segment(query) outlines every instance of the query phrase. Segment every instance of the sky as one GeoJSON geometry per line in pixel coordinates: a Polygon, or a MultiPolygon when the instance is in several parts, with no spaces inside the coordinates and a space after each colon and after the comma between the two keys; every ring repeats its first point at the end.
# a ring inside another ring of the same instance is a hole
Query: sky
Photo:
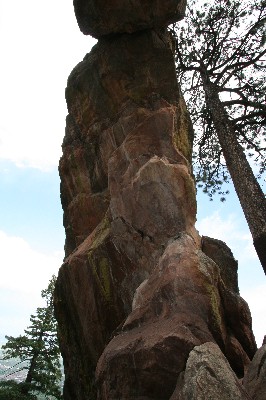
{"type": "MultiPolygon", "coordinates": [[[[57,273],[63,259],[64,249],[64,234],[60,196],[58,166],[65,126],[66,107],[64,93],[68,76],[77,63],[82,60],[96,41],[80,32],[75,17],[71,0],[48,0],[41,2],[34,0],[0,0],[0,162],[0,333],[0,343],[5,342],[4,335],[16,336],[23,333],[29,322],[30,315],[35,313],[37,307],[42,306],[41,290],[46,288],[52,275],[57,273]]],[[[259,347],[266,332],[266,278],[254,251],[250,234],[241,209],[232,187],[226,203],[221,203],[218,198],[211,203],[205,195],[198,193],[198,214],[197,228],[202,235],[206,235],[225,241],[232,250],[239,263],[239,283],[241,296],[248,302],[252,314],[254,334],[259,347]]]]}

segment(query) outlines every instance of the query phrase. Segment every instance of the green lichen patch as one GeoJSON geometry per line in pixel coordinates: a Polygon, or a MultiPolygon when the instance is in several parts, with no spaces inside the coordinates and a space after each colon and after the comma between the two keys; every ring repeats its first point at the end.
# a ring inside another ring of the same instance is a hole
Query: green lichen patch
{"type": "Polygon", "coordinates": [[[214,285],[207,283],[205,283],[205,287],[209,301],[210,310],[210,314],[209,327],[216,341],[221,344],[223,343],[224,335],[223,311],[221,306],[221,302],[219,293],[217,289],[214,285]]]}
{"type": "Polygon", "coordinates": [[[110,229],[110,222],[107,214],[96,229],[92,243],[88,252],[88,259],[90,267],[91,267],[93,276],[104,301],[111,305],[114,303],[115,295],[113,292],[112,265],[106,246],[110,229]]]}
{"type": "Polygon", "coordinates": [[[108,216],[106,214],[105,216],[98,226],[97,227],[94,232],[92,243],[89,250],[89,254],[91,253],[101,245],[102,245],[109,234],[110,232],[110,221],[108,216]]]}
{"type": "Polygon", "coordinates": [[[98,287],[104,299],[107,303],[112,303],[112,299],[113,299],[111,287],[112,286],[111,281],[110,267],[108,259],[105,256],[99,257],[98,256],[96,260],[90,255],[88,256],[90,264],[92,268],[93,275],[97,284],[98,287]]]}
{"type": "Polygon", "coordinates": [[[180,96],[179,102],[176,113],[175,128],[173,139],[174,144],[179,151],[184,155],[191,165],[192,161],[192,154],[193,138],[194,134],[191,120],[184,100],[182,96],[180,96]]]}
{"type": "Polygon", "coordinates": [[[186,200],[190,210],[192,214],[194,219],[196,219],[197,208],[196,195],[196,191],[194,182],[191,176],[187,175],[185,176],[184,177],[184,183],[186,194],[186,200]]]}
{"type": "Polygon", "coordinates": [[[225,332],[224,317],[224,312],[221,299],[220,293],[218,288],[219,280],[219,270],[215,263],[204,254],[200,252],[200,264],[199,269],[201,273],[202,277],[201,279],[203,292],[207,297],[209,312],[209,320],[208,322],[209,328],[217,342],[223,341],[224,336],[225,332]]]}

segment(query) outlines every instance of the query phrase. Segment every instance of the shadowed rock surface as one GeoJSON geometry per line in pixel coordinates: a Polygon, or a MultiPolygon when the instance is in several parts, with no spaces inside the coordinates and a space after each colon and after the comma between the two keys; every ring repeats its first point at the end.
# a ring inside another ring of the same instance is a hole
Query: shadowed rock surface
{"type": "Polygon", "coordinates": [[[216,399],[223,400],[246,400],[251,399],[235,375],[219,347],[213,343],[207,342],[205,344],[196,347],[190,352],[186,367],[185,372],[180,374],[175,392],[171,397],[170,400],[212,400],[216,399]]]}
{"type": "Polygon", "coordinates": [[[266,344],[264,344],[256,353],[251,363],[250,364],[243,380],[243,384],[252,399],[257,400],[266,400],[266,344]]]}
{"type": "Polygon", "coordinates": [[[186,2],[185,0],[155,0],[107,0],[74,0],[75,13],[80,29],[84,34],[88,34],[96,37],[100,37],[104,35],[122,33],[130,33],[147,29],[166,27],[171,23],[178,21],[184,17],[186,2]]]}
{"type": "Polygon", "coordinates": [[[66,92],[68,111],[62,157],[60,161],[61,195],[66,233],[65,260],[59,272],[55,294],[55,308],[59,326],[59,337],[65,370],[64,400],[108,399],[165,400],[176,394],[180,375],[185,371],[189,355],[194,348],[208,342],[218,345],[237,377],[242,378],[256,350],[248,304],[238,295],[237,264],[229,248],[222,242],[208,238],[201,239],[195,228],[196,214],[196,197],[191,165],[193,133],[189,116],[176,79],[172,39],[164,28],[167,23],[180,19],[184,11],[184,1],[110,2],[109,7],[104,2],[75,0],[74,4],[78,21],[84,31],[100,37],[96,45],[74,69],[69,77],[66,92]],[[129,12],[134,3],[134,13],[129,12]]]}
{"type": "Polygon", "coordinates": [[[229,247],[225,243],[220,240],[210,238],[206,236],[202,236],[202,251],[216,263],[220,268],[221,276],[226,286],[237,294],[239,294],[237,269],[238,271],[238,263],[235,259],[229,247]]]}

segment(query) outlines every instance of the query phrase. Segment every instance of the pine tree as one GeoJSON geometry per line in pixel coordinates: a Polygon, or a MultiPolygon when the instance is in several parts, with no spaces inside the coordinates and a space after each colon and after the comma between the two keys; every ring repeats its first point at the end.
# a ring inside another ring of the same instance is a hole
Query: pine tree
{"type": "Polygon", "coordinates": [[[27,394],[23,394],[24,384],[11,380],[7,380],[9,381],[1,381],[0,384],[0,400],[37,400],[37,397],[34,395],[29,393],[27,394]]]}
{"type": "Polygon", "coordinates": [[[266,106],[265,102],[266,82],[265,76],[266,40],[265,24],[266,20],[266,0],[247,1],[229,0],[211,0],[207,3],[200,3],[194,0],[189,0],[186,21],[180,26],[173,27],[173,33],[176,39],[176,53],[177,73],[185,96],[195,129],[195,167],[197,184],[211,197],[217,192],[223,196],[222,185],[224,181],[228,181],[228,170],[250,229],[256,250],[266,275],[266,203],[265,196],[246,157],[252,157],[259,170],[258,177],[266,171],[266,148],[265,144],[266,128],[266,106]]]}
{"type": "Polygon", "coordinates": [[[48,398],[52,398],[61,399],[60,383],[62,376],[60,368],[60,353],[57,336],[57,324],[54,316],[53,295],[56,278],[54,275],[50,281],[47,289],[42,291],[41,295],[46,304],[44,307],[37,308],[36,314],[30,316],[31,325],[23,332],[26,334],[16,337],[6,336],[7,343],[1,347],[4,349],[4,359],[19,358],[21,362],[27,361],[27,366],[22,367],[27,371],[25,380],[19,388],[22,396],[26,396],[31,394],[42,393],[48,398]]]}

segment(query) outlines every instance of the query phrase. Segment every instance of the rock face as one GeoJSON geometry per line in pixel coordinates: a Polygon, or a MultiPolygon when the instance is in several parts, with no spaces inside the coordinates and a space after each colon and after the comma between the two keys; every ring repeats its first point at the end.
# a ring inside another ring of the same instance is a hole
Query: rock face
{"type": "Polygon", "coordinates": [[[238,262],[234,258],[232,253],[229,247],[222,241],[204,236],[202,236],[202,251],[209,257],[218,265],[219,265],[220,269],[221,276],[226,286],[231,290],[237,294],[239,294],[237,269],[238,271],[238,262]]]}
{"type": "Polygon", "coordinates": [[[217,345],[211,342],[206,342],[205,344],[195,347],[191,352],[187,361],[185,372],[180,374],[175,391],[169,400],[212,400],[216,399],[223,400],[246,400],[250,399],[248,394],[238,380],[235,375],[223,354],[217,345]]]}
{"type": "Polygon", "coordinates": [[[249,359],[254,353],[253,338],[249,328],[251,322],[247,307],[243,300],[232,292],[225,288],[220,276],[219,267],[200,250],[189,235],[183,233],[175,240],[169,244],[147,280],[143,282],[137,290],[133,300],[133,309],[122,326],[121,332],[111,340],[105,349],[97,365],[98,399],[162,399],[169,399],[174,391],[178,375],[185,369],[188,354],[194,347],[208,341],[218,343],[237,375],[241,377],[249,363],[249,359]],[[229,314],[234,315],[240,325],[236,326],[234,321],[228,319],[229,314]]]}
{"type": "Polygon", "coordinates": [[[66,97],[69,112],[59,169],[61,178],[61,196],[66,234],[65,260],[59,272],[55,295],[56,316],[59,323],[59,336],[65,371],[64,400],[110,399],[163,400],[176,394],[180,375],[186,368],[187,359],[194,347],[210,342],[218,345],[237,377],[242,378],[256,349],[248,306],[238,293],[237,276],[237,264],[227,246],[210,238],[201,239],[195,228],[196,214],[196,197],[191,165],[193,134],[190,119],[176,80],[172,41],[164,26],[171,21],[179,19],[184,11],[184,1],[135,1],[110,2],[74,0],[77,17],[83,31],[101,37],[90,53],[77,65],[69,76],[66,97]]]}
{"type": "Polygon", "coordinates": [[[186,0],[164,0],[163,2],[159,0],[137,0],[133,1],[127,0],[108,0],[108,2],[103,0],[74,0],[74,5],[76,17],[80,28],[83,33],[98,37],[105,35],[120,33],[130,33],[142,30],[165,27],[171,23],[175,22],[184,17],[186,4],[186,0]]]}
{"type": "Polygon", "coordinates": [[[243,380],[243,384],[252,399],[257,400],[266,400],[266,344],[264,344],[256,353],[250,365],[249,366],[247,371],[243,380]]]}

